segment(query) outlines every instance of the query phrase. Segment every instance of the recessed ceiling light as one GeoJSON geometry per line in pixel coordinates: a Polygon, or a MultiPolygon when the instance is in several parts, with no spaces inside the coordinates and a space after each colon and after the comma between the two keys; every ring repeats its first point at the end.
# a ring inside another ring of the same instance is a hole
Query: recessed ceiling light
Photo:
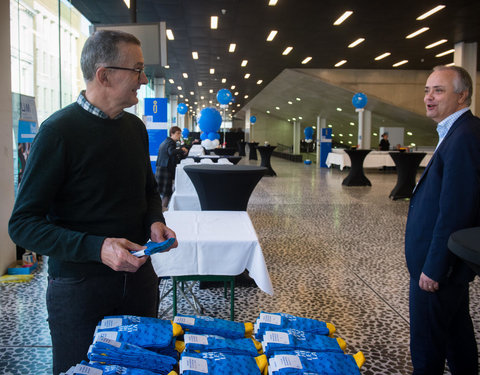
{"type": "Polygon", "coordinates": [[[166,35],[168,40],[174,40],[174,35],[172,30],[171,29],[167,29],[166,31],[166,35]]]}
{"type": "Polygon", "coordinates": [[[179,90],[182,90],[182,87],[181,86],[177,86],[178,91],[179,90]]]}
{"type": "Polygon", "coordinates": [[[234,52],[236,48],[236,44],[235,43],[231,43],[229,47],[229,52],[232,53],[234,52]]]}
{"type": "Polygon", "coordinates": [[[301,120],[304,118],[300,116],[298,118],[301,120]]]}
{"type": "Polygon", "coordinates": [[[292,105],[294,103],[292,101],[288,101],[288,104],[292,105]]]}
{"type": "Polygon", "coordinates": [[[405,64],[408,63],[408,60],[404,60],[400,61],[392,65],[393,67],[397,67],[405,64]]]}
{"type": "Polygon", "coordinates": [[[258,86],[259,85],[263,82],[263,81],[264,80],[259,80],[256,82],[258,86]]]}
{"type": "Polygon", "coordinates": [[[278,31],[277,30],[274,30],[270,31],[270,32],[266,40],[268,41],[272,41],[275,37],[278,31]]]}
{"type": "Polygon", "coordinates": [[[190,95],[194,95],[194,92],[192,91],[190,91],[190,95]]]}
{"type": "Polygon", "coordinates": [[[292,118],[293,121],[296,121],[296,118],[292,118]]]}
{"type": "Polygon", "coordinates": [[[190,100],[187,98],[184,99],[186,103],[187,102],[190,100]]]}
{"type": "Polygon", "coordinates": [[[250,77],[250,73],[246,73],[244,77],[246,79],[248,79],[250,77]]]}
{"type": "Polygon", "coordinates": [[[330,124],[328,124],[328,127],[330,128],[334,127],[330,124]]]}
{"type": "Polygon", "coordinates": [[[266,113],[269,114],[270,114],[270,110],[267,110],[266,113]]]}
{"type": "Polygon", "coordinates": [[[296,98],[297,101],[301,101],[301,98],[297,97],[296,98]]]}
{"type": "Polygon", "coordinates": [[[209,74],[214,74],[215,73],[215,69],[214,68],[210,68],[209,72],[211,73],[209,74]]]}
{"type": "Polygon", "coordinates": [[[304,64],[308,63],[312,58],[313,57],[308,56],[310,57],[307,57],[300,63],[304,64]]]}
{"type": "Polygon", "coordinates": [[[338,62],[333,66],[338,67],[339,67],[343,65],[348,61],[346,60],[342,60],[338,62]]]}
{"type": "Polygon", "coordinates": [[[450,50],[445,51],[436,55],[435,57],[441,57],[455,52],[455,50],[454,49],[450,49],[450,50]]]}
{"type": "Polygon", "coordinates": [[[179,95],[180,98],[184,98],[184,95],[182,94],[179,95]]]}
{"type": "Polygon", "coordinates": [[[202,86],[203,85],[201,81],[199,81],[198,84],[198,86],[202,86]]]}
{"type": "Polygon", "coordinates": [[[244,98],[246,99],[250,96],[247,95],[245,95],[244,98]]]}
{"type": "Polygon", "coordinates": [[[351,133],[347,134],[351,137],[354,135],[351,133]]]}
{"type": "Polygon", "coordinates": [[[333,24],[334,25],[339,25],[347,19],[353,12],[351,11],[346,11],[343,15],[338,18],[333,24]]]}
{"type": "Polygon", "coordinates": [[[428,31],[429,29],[428,27],[424,27],[406,36],[406,39],[410,39],[415,37],[424,32],[428,31]]]}
{"type": "Polygon", "coordinates": [[[391,53],[390,52],[386,52],[382,54],[376,57],[375,56],[375,60],[377,60],[377,61],[387,57],[391,55],[391,53]]]}
{"type": "Polygon", "coordinates": [[[341,133],[337,134],[341,137],[343,137],[343,134],[341,133]]]}
{"type": "Polygon", "coordinates": [[[188,78],[188,74],[187,73],[183,73],[183,76],[184,78],[188,78]]]}
{"type": "Polygon", "coordinates": [[[280,107],[277,106],[276,108],[275,106],[276,110],[280,110],[280,107]]]}
{"type": "Polygon", "coordinates": [[[240,93],[237,91],[233,94],[236,96],[240,93]]]}
{"type": "Polygon", "coordinates": [[[126,6],[130,9],[130,0],[123,0],[126,6]]]}
{"type": "Polygon", "coordinates": [[[244,67],[248,64],[248,60],[242,60],[241,65],[243,67],[244,67]]]}
{"type": "Polygon", "coordinates": [[[416,18],[416,20],[422,20],[439,11],[446,7],[444,6],[446,5],[440,5],[423,14],[416,18]]]}
{"type": "Polygon", "coordinates": [[[221,82],[224,83],[226,83],[226,78],[222,78],[221,82]]]}
{"type": "Polygon", "coordinates": [[[216,16],[211,16],[211,29],[217,29],[218,25],[218,17],[216,16]]]}
{"type": "Polygon", "coordinates": [[[353,42],[347,46],[349,47],[347,48],[353,48],[360,44],[361,43],[365,41],[365,38],[359,38],[353,42]]]}
{"type": "Polygon", "coordinates": [[[407,135],[412,136],[413,134],[413,133],[409,131],[408,130],[407,135]]]}
{"type": "Polygon", "coordinates": [[[199,58],[198,53],[199,52],[194,52],[196,51],[192,52],[192,55],[193,59],[198,59],[199,58]]]}
{"type": "Polygon", "coordinates": [[[200,99],[203,100],[204,100],[204,96],[201,96],[200,99]]]}
{"type": "Polygon", "coordinates": [[[275,6],[277,4],[278,0],[269,0],[269,1],[268,5],[271,6],[275,6]]]}
{"type": "Polygon", "coordinates": [[[453,66],[456,64],[453,62],[449,64],[444,65],[447,66],[453,66]]]}
{"type": "MultiPolygon", "coordinates": [[[[237,107],[240,107],[240,104],[237,104],[237,107]]],[[[233,109],[232,112],[234,111],[233,109]]]]}
{"type": "Polygon", "coordinates": [[[174,84],[174,80],[170,78],[169,81],[170,84],[174,84]]]}
{"type": "Polygon", "coordinates": [[[236,86],[234,85],[232,85],[231,88],[231,90],[234,90],[236,86]]]}
{"type": "Polygon", "coordinates": [[[377,136],[379,135],[375,132],[374,131],[373,136],[377,136]]]}
{"type": "Polygon", "coordinates": [[[335,109],[340,112],[342,111],[342,108],[338,107],[335,109]]]}
{"type": "Polygon", "coordinates": [[[209,104],[212,104],[212,100],[209,100],[209,104]]]}
{"type": "Polygon", "coordinates": [[[213,89],[211,89],[210,88],[209,93],[213,93],[213,89]]]}
{"type": "Polygon", "coordinates": [[[425,49],[429,49],[435,47],[444,43],[447,42],[447,39],[442,39],[438,41],[433,43],[426,46],[425,49]]]}
{"type": "Polygon", "coordinates": [[[288,55],[293,49],[293,47],[289,46],[290,47],[286,47],[286,48],[282,53],[282,55],[288,55]]]}

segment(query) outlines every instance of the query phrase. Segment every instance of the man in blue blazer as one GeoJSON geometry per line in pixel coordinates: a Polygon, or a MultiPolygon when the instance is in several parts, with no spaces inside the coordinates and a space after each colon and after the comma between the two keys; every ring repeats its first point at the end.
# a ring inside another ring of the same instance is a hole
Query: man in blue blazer
{"type": "Polygon", "coordinates": [[[410,275],[410,345],[414,374],[443,374],[446,359],[452,374],[478,375],[477,347],[469,310],[469,282],[473,280],[474,274],[463,262],[448,250],[447,242],[451,233],[463,228],[480,226],[480,119],[472,115],[469,109],[472,93],[472,80],[463,68],[438,66],[428,78],[425,89],[426,114],[438,124],[439,142],[431,160],[417,184],[411,199],[406,229],[405,248],[407,265],[410,275]]]}

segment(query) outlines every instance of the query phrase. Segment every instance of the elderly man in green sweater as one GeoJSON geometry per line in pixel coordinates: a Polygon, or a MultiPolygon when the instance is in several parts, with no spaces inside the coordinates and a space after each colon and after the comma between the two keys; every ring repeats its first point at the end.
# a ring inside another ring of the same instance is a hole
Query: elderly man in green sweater
{"type": "Polygon", "coordinates": [[[158,280],[148,256],[137,258],[130,253],[142,249],[148,240],[159,242],[176,236],[165,224],[161,203],[150,164],[148,146],[148,136],[143,122],[123,109],[138,103],[137,90],[149,81],[144,73],[144,61],[139,40],[131,34],[114,31],[98,31],[89,37],[82,50],[81,65],[87,89],[81,92],[76,102],[56,112],[43,123],[34,141],[9,225],[9,232],[14,243],[48,257],[48,277],[47,300],[48,318],[53,347],[53,373],[57,374],[86,358],[97,322],[107,315],[130,314],[155,317],[157,312],[158,280]]]}

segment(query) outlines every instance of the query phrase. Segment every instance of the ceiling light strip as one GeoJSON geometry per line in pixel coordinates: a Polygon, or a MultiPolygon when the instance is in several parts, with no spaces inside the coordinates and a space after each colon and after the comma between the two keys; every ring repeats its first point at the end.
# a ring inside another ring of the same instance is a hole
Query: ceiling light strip
{"type": "Polygon", "coordinates": [[[312,60],[312,57],[308,56],[310,57],[306,57],[301,63],[303,64],[307,64],[308,62],[312,60]]]}
{"type": "Polygon", "coordinates": [[[210,24],[211,29],[217,29],[218,27],[218,16],[211,16],[211,26],[210,24]]]}
{"type": "Polygon", "coordinates": [[[166,35],[168,40],[174,40],[174,35],[172,30],[170,29],[166,29],[166,35]]]}
{"type": "Polygon", "coordinates": [[[365,41],[365,38],[359,38],[353,42],[349,45],[348,44],[348,48],[353,48],[365,41]]]}
{"type": "Polygon", "coordinates": [[[416,20],[422,20],[441,10],[445,8],[445,5],[438,5],[438,6],[423,14],[416,18],[416,20]]]}
{"type": "Polygon", "coordinates": [[[386,52],[382,54],[376,57],[375,56],[375,60],[377,60],[377,61],[387,57],[391,55],[391,53],[390,52],[386,52]]]}
{"type": "Polygon", "coordinates": [[[455,52],[455,50],[454,49],[450,49],[450,50],[445,51],[436,55],[435,57],[441,57],[455,52]]]}
{"type": "Polygon", "coordinates": [[[338,67],[339,67],[343,65],[348,61],[346,60],[342,60],[338,62],[333,66],[338,67]]]}
{"type": "Polygon", "coordinates": [[[337,26],[344,22],[353,12],[351,11],[346,11],[343,15],[338,18],[333,24],[333,25],[337,26]]]}
{"type": "Polygon", "coordinates": [[[266,40],[266,41],[270,41],[269,42],[273,40],[275,37],[278,31],[277,30],[274,30],[270,31],[270,32],[266,40]]]}
{"type": "Polygon", "coordinates": [[[392,65],[393,67],[397,67],[405,64],[408,63],[408,60],[404,60],[400,61],[392,65]]]}
{"type": "Polygon", "coordinates": [[[410,39],[415,37],[422,33],[423,33],[429,30],[429,28],[428,27],[424,27],[406,36],[406,39],[410,39]]]}
{"type": "Polygon", "coordinates": [[[234,52],[236,48],[236,44],[235,43],[231,43],[229,46],[229,52],[232,53],[234,52]]]}
{"type": "Polygon", "coordinates": [[[293,49],[293,47],[289,46],[282,52],[282,55],[288,55],[293,49]]]}
{"type": "Polygon", "coordinates": [[[448,41],[446,40],[448,39],[442,39],[438,41],[433,43],[426,46],[425,49],[430,49],[437,46],[442,44],[448,41]]]}

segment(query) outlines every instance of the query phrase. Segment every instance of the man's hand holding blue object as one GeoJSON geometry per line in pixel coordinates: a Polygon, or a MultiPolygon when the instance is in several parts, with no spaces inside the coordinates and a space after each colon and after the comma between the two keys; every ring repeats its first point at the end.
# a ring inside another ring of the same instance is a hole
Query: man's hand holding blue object
{"type": "Polygon", "coordinates": [[[170,249],[174,244],[177,240],[174,238],[170,238],[165,241],[159,243],[157,242],[149,242],[145,245],[146,249],[138,251],[132,252],[132,256],[133,255],[137,257],[141,257],[146,255],[150,256],[151,255],[159,252],[163,252],[170,249]]]}

